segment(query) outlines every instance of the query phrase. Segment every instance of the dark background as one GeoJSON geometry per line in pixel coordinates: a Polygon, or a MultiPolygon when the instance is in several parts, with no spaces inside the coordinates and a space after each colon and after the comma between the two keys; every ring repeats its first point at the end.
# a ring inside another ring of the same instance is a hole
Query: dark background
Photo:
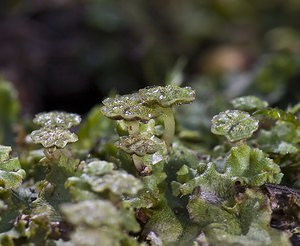
{"type": "MultiPolygon", "coordinates": [[[[299,19],[300,1],[296,0],[249,1],[233,0],[212,0],[192,1],[173,0],[160,1],[135,0],[129,1],[99,0],[80,1],[72,0],[50,0],[46,1],[34,0],[18,1],[12,0],[0,2],[0,74],[13,83],[18,90],[23,114],[29,114],[56,109],[84,114],[94,105],[101,102],[102,98],[112,92],[127,93],[147,85],[165,84],[172,69],[183,61],[179,69],[183,76],[179,82],[198,83],[212,83],[221,91],[227,86],[219,82],[224,76],[241,73],[244,77],[257,73],[257,69],[267,60],[279,54],[295,58],[292,65],[280,60],[267,72],[267,76],[250,83],[254,84],[252,93],[262,95],[274,103],[297,102],[299,98],[299,73],[297,59],[300,49],[299,19]],[[279,78],[276,74],[277,66],[288,75],[279,78]],[[203,82],[204,77],[213,78],[207,81],[203,82]],[[274,90],[283,91],[274,95],[274,90]]],[[[232,83],[240,84],[231,79],[232,83]]]]}

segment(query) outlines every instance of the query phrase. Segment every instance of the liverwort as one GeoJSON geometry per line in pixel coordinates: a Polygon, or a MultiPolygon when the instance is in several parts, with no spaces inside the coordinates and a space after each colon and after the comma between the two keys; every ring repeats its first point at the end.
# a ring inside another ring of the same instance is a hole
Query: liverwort
{"type": "Polygon", "coordinates": [[[79,138],[75,135],[77,134],[72,133],[67,129],[60,127],[43,127],[42,129],[36,130],[31,133],[31,137],[34,143],[37,144],[39,143],[43,145],[44,148],[50,148],[52,147],[63,148],[69,143],[76,142],[79,138]]]}
{"type": "Polygon", "coordinates": [[[51,157],[56,149],[57,148],[63,149],[68,143],[72,143],[77,141],[78,139],[77,135],[69,131],[68,129],[80,123],[81,119],[80,115],[70,113],[54,111],[47,113],[40,113],[36,115],[33,121],[36,124],[41,126],[41,128],[32,132],[30,136],[32,140],[35,144],[42,144],[45,149],[44,152],[47,158],[51,158],[51,157]]]}
{"type": "Polygon", "coordinates": [[[3,192],[3,190],[8,189],[15,189],[20,186],[21,186],[22,182],[26,175],[25,170],[22,169],[18,158],[16,157],[10,157],[10,153],[13,149],[9,146],[6,146],[0,145],[0,191],[3,192]]]}
{"type": "Polygon", "coordinates": [[[34,123],[43,127],[60,127],[68,129],[79,124],[81,122],[81,118],[79,115],[71,113],[61,112],[57,111],[54,111],[46,113],[41,113],[37,114],[33,120],[34,123]]]}
{"type": "Polygon", "coordinates": [[[153,138],[151,139],[147,137],[140,135],[136,136],[125,136],[120,138],[119,144],[119,148],[127,153],[131,155],[135,165],[140,175],[147,175],[149,174],[151,170],[148,170],[145,166],[145,164],[142,157],[146,155],[153,154],[158,151],[159,151],[161,147],[158,142],[159,140],[161,143],[161,140],[157,138],[153,138]]]}
{"type": "Polygon", "coordinates": [[[36,204],[36,209],[41,209],[46,214],[54,220],[60,220],[59,216],[53,215],[53,210],[58,208],[61,203],[70,201],[71,197],[69,191],[66,190],[64,184],[68,177],[75,174],[78,170],[77,168],[79,160],[73,158],[71,151],[65,148],[68,143],[76,142],[78,138],[76,134],[72,132],[68,129],[80,123],[81,119],[79,115],[68,113],[54,111],[56,112],[43,113],[37,114],[33,120],[36,124],[41,126],[41,128],[32,132],[30,136],[34,143],[43,145],[44,149],[45,158],[42,159],[43,166],[47,166],[47,173],[44,179],[38,182],[36,186],[38,190],[38,198],[36,204]],[[45,200],[47,205],[40,208],[38,201],[42,201],[45,200]]]}
{"type": "Polygon", "coordinates": [[[104,106],[101,109],[102,113],[107,117],[116,120],[123,120],[127,126],[127,128],[129,135],[135,135],[139,134],[139,130],[140,122],[148,122],[149,120],[158,116],[155,111],[150,108],[143,105],[142,104],[137,93],[134,93],[129,95],[117,96],[114,98],[108,98],[103,101],[104,106]]]}
{"type": "Polygon", "coordinates": [[[169,85],[165,87],[160,86],[150,87],[139,90],[139,94],[143,103],[148,106],[154,107],[162,119],[164,124],[164,128],[163,139],[168,147],[170,146],[175,132],[175,123],[173,111],[172,106],[174,105],[178,105],[190,103],[195,100],[195,92],[192,88],[188,87],[183,88],[175,85],[169,85]]]}
{"type": "MultiPolygon", "coordinates": [[[[141,104],[137,93],[133,93],[133,94],[121,96],[117,96],[114,98],[108,98],[103,101],[104,106],[101,109],[102,113],[107,117],[116,120],[122,120],[126,124],[129,136],[125,139],[121,138],[119,147],[131,155],[134,164],[139,172],[143,172],[144,164],[140,156],[134,151],[129,150],[128,146],[132,143],[133,139],[139,138],[140,134],[140,122],[147,122],[153,118],[158,117],[152,109],[141,104]]],[[[144,146],[148,146],[149,142],[145,143],[146,140],[144,138],[144,146]]]]}
{"type": "MultiPolygon", "coordinates": [[[[140,156],[134,151],[129,150],[128,146],[132,144],[134,140],[140,138],[140,122],[146,123],[153,118],[157,117],[157,113],[149,107],[144,106],[141,102],[137,93],[134,93],[129,95],[117,96],[114,98],[108,98],[103,101],[104,106],[101,109],[102,113],[109,118],[116,120],[123,120],[123,121],[127,127],[127,129],[129,136],[125,139],[121,137],[119,147],[131,155],[134,163],[140,174],[145,166],[140,156]]],[[[150,140],[148,139],[148,142],[145,142],[147,138],[144,137],[142,143],[143,141],[144,146],[148,146],[150,140]]]]}
{"type": "Polygon", "coordinates": [[[213,134],[219,135],[223,135],[231,142],[233,142],[245,139],[250,138],[252,135],[258,128],[259,121],[257,120],[248,113],[244,111],[236,110],[228,110],[224,112],[221,112],[213,117],[212,122],[211,130],[213,134]]]}
{"type": "Polygon", "coordinates": [[[121,137],[119,143],[119,148],[131,155],[134,163],[140,175],[148,175],[151,171],[149,165],[157,163],[160,161],[165,159],[164,157],[166,149],[170,147],[175,131],[175,123],[172,106],[192,102],[195,98],[195,92],[189,87],[182,88],[174,85],[170,85],[165,87],[158,86],[142,89],[137,93],[120,96],[118,95],[113,98],[108,98],[103,101],[103,105],[101,109],[102,113],[109,118],[116,120],[122,120],[126,125],[129,136],[121,137]],[[155,118],[159,118],[163,121],[164,127],[162,141],[155,136],[154,128],[156,123],[155,118]]]}
{"type": "Polygon", "coordinates": [[[241,110],[249,112],[253,112],[256,110],[263,109],[267,107],[268,106],[268,102],[264,101],[259,98],[255,96],[246,96],[242,97],[236,98],[230,101],[234,108],[238,110],[241,110]]]}

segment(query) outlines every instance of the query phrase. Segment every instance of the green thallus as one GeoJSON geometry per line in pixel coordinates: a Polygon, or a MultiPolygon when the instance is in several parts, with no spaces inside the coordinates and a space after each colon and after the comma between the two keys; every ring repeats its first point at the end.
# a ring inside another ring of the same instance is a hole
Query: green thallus
{"type": "Polygon", "coordinates": [[[36,115],[33,121],[36,124],[41,126],[41,129],[36,130],[32,132],[30,136],[31,136],[32,140],[35,144],[42,144],[45,149],[44,154],[49,158],[52,156],[54,151],[58,148],[62,149],[69,143],[77,142],[78,138],[76,134],[70,132],[68,129],[80,123],[81,119],[80,115],[70,113],[54,111],[47,113],[40,113],[36,115]]]}
{"type": "Polygon", "coordinates": [[[103,114],[108,117],[115,120],[123,120],[127,123],[129,136],[139,134],[139,130],[140,122],[146,123],[151,119],[161,119],[164,124],[164,133],[162,138],[168,147],[171,145],[175,130],[175,122],[172,107],[173,105],[177,105],[189,103],[195,100],[195,91],[188,87],[183,88],[173,85],[169,85],[165,87],[158,86],[140,89],[138,93],[134,93],[129,95],[117,96],[114,98],[108,98],[103,101],[104,106],[101,108],[103,114]]]}
{"type": "Polygon", "coordinates": [[[158,86],[141,89],[136,93],[120,96],[118,95],[113,98],[108,98],[103,101],[103,105],[101,109],[102,113],[109,118],[116,120],[122,120],[125,122],[129,136],[120,138],[119,148],[131,155],[134,163],[137,169],[141,174],[145,165],[142,157],[146,155],[152,155],[156,152],[162,151],[161,143],[158,143],[158,140],[154,141],[150,139],[153,134],[147,134],[150,136],[142,136],[140,130],[141,123],[145,124],[152,120],[161,120],[164,125],[164,131],[162,139],[169,149],[175,132],[175,123],[172,106],[192,102],[195,98],[195,92],[189,87],[182,88],[174,85],[170,85],[165,87],[158,86]]]}

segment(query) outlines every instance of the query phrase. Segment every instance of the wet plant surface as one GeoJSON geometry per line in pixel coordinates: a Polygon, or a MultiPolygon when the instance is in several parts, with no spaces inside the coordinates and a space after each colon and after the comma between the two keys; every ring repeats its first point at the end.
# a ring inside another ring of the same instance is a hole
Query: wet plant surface
{"type": "MultiPolygon", "coordinates": [[[[28,130],[24,127],[19,129],[17,141],[14,146],[0,145],[0,245],[100,245],[106,246],[117,245],[258,245],[299,245],[300,211],[299,156],[300,123],[298,116],[299,105],[291,105],[287,110],[268,106],[267,102],[255,96],[239,97],[231,100],[232,107],[228,107],[211,118],[210,131],[193,130],[193,122],[187,128],[189,118],[182,117],[188,112],[176,111],[174,105],[189,104],[181,107],[191,110],[194,101],[199,104],[196,91],[190,87],[170,85],[144,88],[132,94],[111,96],[95,107],[81,120],[79,115],[57,111],[37,114],[28,130]]],[[[13,117],[5,120],[11,124],[19,124],[13,117]]],[[[7,101],[13,104],[17,103],[12,99],[7,101]]],[[[0,129],[4,136],[5,130],[0,129]]]]}

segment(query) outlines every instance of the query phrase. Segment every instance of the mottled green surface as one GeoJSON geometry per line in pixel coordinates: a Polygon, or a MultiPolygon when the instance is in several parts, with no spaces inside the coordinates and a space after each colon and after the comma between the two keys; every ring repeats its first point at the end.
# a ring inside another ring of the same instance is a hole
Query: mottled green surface
{"type": "Polygon", "coordinates": [[[114,164],[109,162],[96,160],[92,160],[89,164],[85,166],[83,170],[84,172],[85,173],[89,175],[102,175],[107,173],[111,173],[112,172],[114,168],[114,164]]]}
{"type": "Polygon", "coordinates": [[[12,150],[13,149],[9,146],[0,145],[0,162],[1,162],[5,161],[9,159],[9,154],[12,150]]]}
{"type": "Polygon", "coordinates": [[[269,153],[277,153],[281,155],[293,154],[298,152],[299,148],[298,145],[300,137],[300,129],[297,125],[290,122],[278,121],[271,130],[262,130],[257,140],[258,144],[259,144],[261,149],[269,153]]]}
{"type": "Polygon", "coordinates": [[[67,185],[68,189],[73,190],[75,197],[84,190],[99,193],[111,192],[113,194],[120,195],[125,194],[133,196],[141,189],[143,188],[141,181],[132,175],[124,171],[118,170],[113,170],[112,163],[107,162],[103,161],[93,160],[84,166],[83,173],[81,176],[75,179],[72,177],[67,181],[67,185]],[[78,192],[78,194],[75,193],[78,192]]]}
{"type": "Polygon", "coordinates": [[[165,87],[160,86],[156,86],[143,89],[140,89],[139,92],[140,96],[145,103],[150,105],[155,104],[157,104],[163,107],[170,107],[173,105],[178,105],[183,104],[190,103],[195,100],[195,92],[192,88],[188,87],[184,87],[184,88],[174,85],[169,85],[165,87]]]}
{"type": "Polygon", "coordinates": [[[283,175],[278,165],[271,159],[259,149],[252,149],[247,145],[243,145],[232,148],[228,157],[225,164],[225,174],[229,174],[232,176],[237,177],[243,179],[247,179],[244,181],[250,185],[257,186],[262,185],[266,183],[272,183],[279,184],[283,175]]]}
{"type": "MultiPolygon", "coordinates": [[[[27,201],[20,199],[18,195],[20,189],[26,177],[26,172],[22,168],[18,158],[12,157],[11,158],[9,154],[12,147],[0,145],[0,217],[1,221],[0,226],[0,243],[1,241],[1,233],[9,230],[12,226],[12,222],[18,215],[20,210],[24,209],[28,205],[27,201]]],[[[9,241],[11,240],[8,238],[6,239],[9,241]]]]}
{"type": "Polygon", "coordinates": [[[61,112],[57,111],[53,111],[51,112],[45,113],[41,113],[37,114],[33,120],[34,123],[43,127],[58,127],[67,128],[67,129],[77,125],[81,122],[81,118],[79,115],[71,113],[61,112]]]}
{"type": "Polygon", "coordinates": [[[245,96],[243,97],[236,98],[232,100],[231,99],[231,103],[235,109],[241,110],[244,111],[254,111],[260,109],[266,108],[268,105],[268,103],[267,102],[262,100],[257,97],[253,96],[245,96]]]}
{"type": "Polygon", "coordinates": [[[189,212],[193,219],[204,226],[203,230],[204,234],[199,243],[204,242],[208,242],[209,245],[241,245],[254,246],[271,245],[269,246],[291,245],[288,234],[286,233],[277,231],[269,226],[269,221],[271,217],[271,209],[267,201],[267,197],[262,194],[258,191],[247,189],[243,196],[240,198],[232,209],[227,208],[227,209],[219,205],[212,205],[204,199],[200,197],[194,196],[188,206],[189,212]],[[203,218],[200,221],[199,218],[203,218]]]}
{"type": "Polygon", "coordinates": [[[115,226],[121,222],[121,218],[117,214],[117,210],[111,202],[98,200],[96,201],[84,201],[80,203],[72,205],[70,204],[66,204],[61,207],[62,212],[68,219],[72,223],[78,225],[82,225],[94,227],[101,226],[115,226]]]}
{"type": "MultiPolygon", "coordinates": [[[[186,129],[181,125],[176,128],[175,137],[169,139],[169,145],[164,137],[169,126],[162,117],[150,118],[145,122],[133,117],[130,121],[118,121],[115,133],[112,121],[99,112],[99,107],[93,109],[78,129],[79,141],[71,145],[78,137],[68,130],[67,120],[50,119],[51,125],[31,132],[32,142],[27,140],[16,149],[9,146],[0,146],[0,245],[55,245],[59,246],[82,245],[126,246],[145,246],[149,244],[159,246],[178,246],[195,245],[218,246],[244,245],[249,246],[276,245],[297,245],[300,212],[299,201],[299,191],[281,185],[282,181],[290,186],[299,187],[299,160],[300,126],[297,114],[298,106],[292,106],[287,110],[280,110],[272,108],[257,109],[266,105],[246,107],[251,97],[245,101],[245,97],[238,107],[250,111],[232,110],[222,111],[212,119],[211,131],[218,135],[224,135],[229,141],[224,138],[218,138],[210,133],[186,129]],[[56,126],[56,121],[64,122],[65,126],[56,126]],[[42,144],[44,149],[39,149],[35,143],[42,144]],[[208,133],[213,140],[207,140],[208,133]]],[[[102,110],[112,105],[123,110],[123,102],[131,103],[131,109],[141,106],[151,109],[138,93],[155,89],[148,88],[132,95],[118,96],[104,100],[102,110]]],[[[156,104],[160,116],[171,116],[172,110],[156,104]]],[[[168,86],[161,91],[167,91],[171,88],[193,94],[192,89],[168,86]]],[[[174,135],[175,126],[173,117],[170,123],[174,135]]]]}
{"type": "Polygon", "coordinates": [[[280,120],[293,123],[299,123],[299,121],[298,117],[294,114],[290,112],[282,110],[283,109],[273,108],[265,108],[267,109],[262,109],[255,112],[254,115],[261,116],[269,118],[273,120],[280,120]]]}
{"type": "Polygon", "coordinates": [[[114,97],[109,97],[102,101],[103,104],[112,108],[116,107],[116,110],[118,107],[129,106],[133,106],[140,103],[141,101],[138,93],[131,93],[133,94],[123,95],[117,95],[114,97]]]}
{"type": "Polygon", "coordinates": [[[82,179],[90,185],[92,190],[96,192],[102,192],[108,190],[109,190],[115,194],[119,195],[124,194],[132,195],[137,194],[138,190],[142,188],[142,185],[140,181],[133,176],[127,173],[119,172],[112,172],[112,173],[104,175],[103,177],[93,176],[83,176],[82,179]]]}
{"type": "Polygon", "coordinates": [[[212,133],[219,135],[225,135],[228,140],[232,142],[244,139],[251,137],[253,133],[258,129],[258,120],[250,116],[247,112],[236,110],[229,110],[220,113],[213,117],[211,129],[212,133]]]}
{"type": "Polygon", "coordinates": [[[142,104],[135,105],[131,106],[127,104],[123,103],[122,106],[115,107],[107,106],[103,106],[101,110],[104,115],[108,117],[113,119],[120,120],[122,119],[130,121],[131,120],[136,120],[147,121],[158,116],[157,115],[152,109],[142,105],[142,104]]]}
{"type": "Polygon", "coordinates": [[[11,147],[7,146],[0,145],[0,187],[1,187],[5,189],[13,189],[18,187],[21,185],[26,174],[24,170],[22,169],[19,161],[18,158],[10,158],[9,154],[11,151],[11,147]]]}
{"type": "Polygon", "coordinates": [[[64,148],[68,143],[72,143],[77,141],[78,139],[77,135],[62,127],[44,127],[40,129],[33,131],[30,136],[31,136],[33,142],[37,144],[41,144],[46,148],[53,147],[64,148]]]}
{"type": "Polygon", "coordinates": [[[148,138],[140,136],[124,136],[126,137],[121,137],[119,141],[119,148],[128,153],[129,154],[135,154],[139,156],[143,156],[147,154],[153,154],[159,150],[159,145],[155,142],[152,140],[148,138]]]}
{"type": "Polygon", "coordinates": [[[139,96],[140,95],[136,93],[132,93],[134,94],[113,97],[105,99],[102,103],[105,105],[101,109],[102,113],[106,116],[110,118],[120,120],[120,119],[129,120],[138,120],[147,121],[158,116],[157,112],[150,107],[144,106],[139,96]]]}

